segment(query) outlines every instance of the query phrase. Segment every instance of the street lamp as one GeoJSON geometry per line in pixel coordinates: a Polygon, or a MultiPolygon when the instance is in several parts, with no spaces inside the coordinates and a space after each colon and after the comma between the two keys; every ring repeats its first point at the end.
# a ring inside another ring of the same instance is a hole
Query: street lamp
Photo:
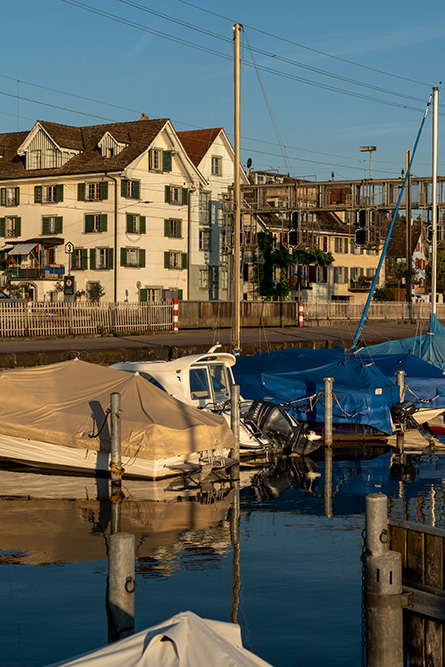
{"type": "Polygon", "coordinates": [[[369,178],[372,179],[372,152],[376,151],[376,146],[360,146],[359,149],[362,152],[369,152],[370,157],[369,178]]]}

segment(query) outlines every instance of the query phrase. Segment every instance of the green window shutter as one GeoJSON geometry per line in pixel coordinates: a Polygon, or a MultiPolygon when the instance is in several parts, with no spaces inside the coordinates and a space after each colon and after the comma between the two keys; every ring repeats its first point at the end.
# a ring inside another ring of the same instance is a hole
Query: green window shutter
{"type": "Polygon", "coordinates": [[[107,256],[106,263],[107,269],[113,269],[113,263],[114,265],[113,258],[113,249],[111,248],[107,248],[107,256]]]}
{"type": "Polygon", "coordinates": [[[169,237],[170,235],[170,221],[169,219],[165,219],[164,222],[164,237],[169,237]]]}
{"type": "Polygon", "coordinates": [[[0,191],[0,205],[2,206],[6,206],[6,188],[1,188],[0,191]]]}
{"type": "Polygon", "coordinates": [[[6,233],[5,217],[2,218],[0,218],[0,236],[5,237],[6,233]]]}
{"type": "Polygon", "coordinates": [[[166,203],[170,203],[170,187],[171,186],[167,185],[165,187],[165,201],[166,203]]]}
{"type": "Polygon", "coordinates": [[[95,248],[91,248],[89,253],[90,257],[89,256],[90,266],[90,270],[95,270],[96,268],[96,250],[95,248]]]}
{"type": "Polygon", "coordinates": [[[142,303],[147,303],[148,301],[148,289],[144,288],[143,288],[139,290],[139,301],[142,303]]]}
{"type": "Polygon", "coordinates": [[[126,248],[121,248],[120,256],[121,254],[120,261],[120,265],[124,267],[127,266],[127,253],[126,248]]]}
{"type": "Polygon", "coordinates": [[[127,198],[128,186],[128,181],[126,180],[121,180],[121,197],[127,198]]]}
{"type": "Polygon", "coordinates": [[[37,185],[35,186],[34,187],[34,203],[42,203],[42,191],[43,189],[41,185],[37,185]]]}
{"type": "Polygon", "coordinates": [[[172,170],[172,152],[170,151],[163,151],[163,171],[166,172],[171,172],[172,170]]]}
{"type": "Polygon", "coordinates": [[[20,201],[20,189],[21,188],[17,187],[15,189],[15,201],[16,205],[19,205],[20,201]]]}
{"type": "Polygon", "coordinates": [[[78,201],[85,201],[86,184],[84,183],[78,183],[77,193],[77,197],[78,201]]]}
{"type": "Polygon", "coordinates": [[[82,249],[81,254],[81,269],[83,270],[87,270],[88,266],[88,250],[86,249],[82,249]]]}
{"type": "Polygon", "coordinates": [[[100,232],[106,232],[107,230],[107,214],[101,214],[99,224],[100,232]]]}
{"type": "Polygon", "coordinates": [[[182,188],[182,204],[184,205],[188,204],[188,189],[186,188],[182,188]]]}
{"type": "Polygon", "coordinates": [[[145,234],[146,232],[146,220],[145,216],[140,216],[139,221],[139,231],[141,234],[145,234]]]}
{"type": "Polygon", "coordinates": [[[133,181],[133,193],[132,197],[135,199],[140,199],[140,181],[133,181]]]}
{"type": "Polygon", "coordinates": [[[56,201],[59,202],[63,202],[63,184],[57,184],[56,187],[56,201]]]}
{"type": "Polygon", "coordinates": [[[16,232],[15,236],[17,237],[21,236],[21,217],[17,217],[16,220],[16,232]]]}
{"type": "Polygon", "coordinates": [[[50,218],[48,217],[43,217],[42,220],[42,234],[44,235],[48,235],[50,232],[50,218]]]}
{"type": "Polygon", "coordinates": [[[166,251],[165,253],[164,251],[164,268],[169,269],[170,267],[170,252],[166,251]]]}
{"type": "Polygon", "coordinates": [[[176,230],[175,228],[176,236],[177,238],[181,238],[182,234],[182,222],[181,220],[177,220],[176,223],[176,230]]]}
{"type": "Polygon", "coordinates": [[[108,181],[102,181],[104,182],[100,182],[99,189],[99,195],[101,200],[107,200],[108,198],[108,181]]]}
{"type": "Polygon", "coordinates": [[[186,269],[187,267],[187,253],[182,253],[181,258],[181,267],[182,269],[186,269]]]}
{"type": "Polygon", "coordinates": [[[126,217],[126,232],[128,233],[132,233],[133,231],[133,217],[131,214],[127,214],[126,217]]]}
{"type": "Polygon", "coordinates": [[[178,300],[181,301],[183,300],[183,291],[182,289],[178,289],[178,300]]]}
{"type": "Polygon", "coordinates": [[[62,216],[58,216],[57,218],[56,216],[55,226],[56,232],[57,234],[61,234],[63,231],[63,218],[62,216]]]}
{"type": "Polygon", "coordinates": [[[88,233],[93,232],[94,226],[94,216],[92,215],[85,215],[85,233],[88,233]]]}
{"type": "Polygon", "coordinates": [[[145,249],[140,249],[139,252],[139,267],[145,267],[146,263],[146,253],[145,249]]]}

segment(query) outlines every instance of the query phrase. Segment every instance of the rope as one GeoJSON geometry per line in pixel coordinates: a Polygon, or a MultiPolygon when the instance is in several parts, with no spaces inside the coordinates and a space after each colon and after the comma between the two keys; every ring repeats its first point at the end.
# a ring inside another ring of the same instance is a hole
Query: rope
{"type": "Polygon", "coordinates": [[[291,401],[280,403],[281,406],[286,406],[295,407],[299,403],[304,403],[310,406],[306,409],[304,407],[300,407],[297,409],[301,412],[308,412],[312,411],[319,399],[324,393],[324,391],[321,391],[311,396],[298,399],[291,401]]]}
{"type": "Polygon", "coordinates": [[[414,391],[410,389],[408,385],[405,382],[405,390],[407,390],[418,400],[423,403],[429,403],[433,401],[440,396],[436,392],[436,396],[433,397],[429,399],[423,399],[417,395],[414,391]]]}
{"type": "Polygon", "coordinates": [[[94,438],[98,437],[101,433],[107,421],[108,417],[108,416],[111,412],[111,408],[107,408],[106,412],[105,413],[105,417],[101,427],[97,433],[96,434],[92,433],[88,434],[89,439],[90,438],[94,438]]]}
{"type": "Polygon", "coordinates": [[[345,411],[341,406],[336,396],[335,392],[332,392],[332,395],[337,405],[342,413],[346,416],[350,418],[352,418],[359,414],[361,413],[359,412],[355,412],[354,414],[350,414],[345,411]]]}

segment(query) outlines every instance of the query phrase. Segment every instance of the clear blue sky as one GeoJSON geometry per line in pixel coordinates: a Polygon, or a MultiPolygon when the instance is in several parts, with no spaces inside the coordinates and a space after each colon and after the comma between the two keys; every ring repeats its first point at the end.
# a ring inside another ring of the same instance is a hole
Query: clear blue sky
{"type": "MultiPolygon", "coordinates": [[[[356,0],[304,3],[286,0],[279,3],[227,0],[223,3],[210,0],[164,0],[162,4],[149,0],[18,0],[3,5],[0,77],[0,132],[30,129],[37,119],[77,125],[138,119],[142,111],[153,117],[170,117],[177,131],[223,125],[231,139],[233,130],[232,25],[237,21],[244,25],[243,58],[252,65],[252,55],[258,69],[243,65],[242,162],[252,156],[254,169],[277,169],[296,176],[328,180],[334,170],[335,180],[364,177],[369,169],[369,154],[359,153],[359,145],[376,145],[377,151],[373,155],[373,177],[399,176],[405,160],[405,151],[412,148],[432,86],[444,79],[445,2],[438,0],[361,3],[356,0]],[[114,20],[89,11],[85,7],[114,16],[114,20]],[[354,97],[339,90],[370,98],[354,97]],[[164,13],[167,18],[155,15],[152,11],[164,13]],[[337,89],[330,90],[312,83],[337,89]]],[[[431,119],[430,112],[413,169],[415,175],[431,174],[431,119]]],[[[439,174],[445,160],[439,143],[439,174]]],[[[444,116],[439,116],[439,133],[444,116]]]]}

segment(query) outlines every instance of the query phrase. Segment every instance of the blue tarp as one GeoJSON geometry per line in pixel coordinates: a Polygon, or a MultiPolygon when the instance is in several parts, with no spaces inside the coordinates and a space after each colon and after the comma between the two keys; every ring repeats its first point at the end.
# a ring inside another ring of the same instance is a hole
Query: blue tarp
{"type": "Polygon", "coordinates": [[[359,424],[371,426],[387,433],[391,433],[390,409],[393,404],[399,402],[399,389],[396,383],[396,370],[404,370],[407,388],[405,398],[415,403],[418,408],[445,408],[445,376],[440,369],[410,354],[402,353],[387,355],[371,353],[369,348],[349,353],[339,346],[332,349],[314,350],[303,348],[291,348],[286,350],[258,354],[252,357],[239,356],[234,369],[235,378],[240,387],[242,396],[247,399],[268,398],[280,403],[292,402],[291,409],[296,418],[303,421],[324,422],[324,378],[330,376],[334,378],[334,390],[333,421],[337,424],[359,424]]]}
{"type": "Polygon", "coordinates": [[[363,348],[359,350],[360,353],[372,355],[403,354],[411,354],[427,362],[445,370],[445,327],[440,323],[435,315],[431,315],[429,322],[428,332],[422,335],[403,339],[393,340],[363,348]]]}

